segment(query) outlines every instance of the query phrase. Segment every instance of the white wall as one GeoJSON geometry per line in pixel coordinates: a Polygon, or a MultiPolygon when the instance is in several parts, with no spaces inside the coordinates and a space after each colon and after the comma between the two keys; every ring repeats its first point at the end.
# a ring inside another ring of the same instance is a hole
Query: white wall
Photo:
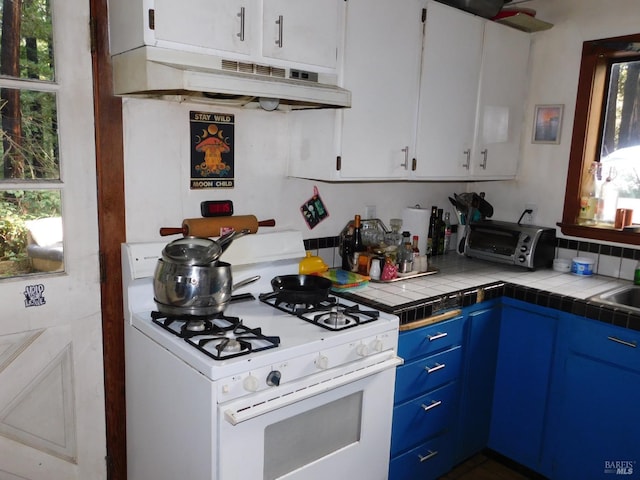
{"type": "Polygon", "coordinates": [[[553,227],[562,217],[567,170],[569,157],[582,44],[588,40],[637,33],[640,29],[640,5],[637,0],[534,0],[521,6],[536,9],[538,17],[555,25],[549,30],[532,34],[532,45],[530,61],[531,73],[521,151],[522,155],[518,178],[514,181],[469,185],[470,190],[483,188],[496,208],[495,218],[505,220],[516,221],[524,209],[526,203],[534,203],[539,207],[535,223],[553,227]],[[536,104],[565,104],[560,145],[531,144],[534,110],[536,104]]]}
{"type": "Polygon", "coordinates": [[[586,40],[638,32],[640,28],[640,8],[637,0],[533,0],[523,5],[537,10],[539,18],[554,24],[553,29],[533,34],[530,62],[531,76],[523,131],[521,166],[518,178],[512,181],[463,184],[451,183],[376,183],[342,184],[316,182],[285,177],[288,146],[286,113],[220,108],[147,100],[124,100],[127,221],[127,241],[159,240],[158,229],[163,226],[180,226],[183,218],[200,216],[199,204],[202,200],[232,199],[236,214],[254,214],[260,219],[275,218],[279,226],[300,229],[306,239],[336,235],[356,213],[364,214],[366,205],[377,205],[377,217],[388,223],[389,218],[401,216],[403,207],[417,204],[429,208],[433,203],[452,211],[447,199],[454,191],[487,191],[487,199],[495,208],[494,219],[517,221],[527,202],[538,205],[537,224],[552,226],[561,220],[582,42],[586,40]],[[235,132],[236,188],[229,190],[190,191],[189,186],[189,110],[235,113],[235,132]],[[560,145],[531,144],[533,112],[536,104],[565,104],[560,145]],[[300,205],[312,196],[315,184],[331,215],[311,231],[299,212],[300,205]]]}
{"type": "Polygon", "coordinates": [[[125,157],[125,181],[127,236],[128,242],[159,240],[159,227],[179,227],[183,218],[200,217],[200,201],[231,199],[234,204],[234,213],[238,215],[254,214],[259,220],[275,218],[277,226],[302,230],[304,239],[337,235],[356,213],[364,215],[366,205],[376,205],[377,215],[388,226],[390,218],[401,217],[403,207],[420,204],[424,209],[436,204],[454,213],[447,197],[464,190],[466,185],[451,183],[354,183],[346,184],[326,183],[285,177],[288,151],[286,113],[204,106],[200,104],[183,104],[156,100],[126,99],[123,105],[125,157]],[[189,190],[190,153],[189,110],[235,114],[235,188],[218,190],[189,190]],[[331,215],[312,230],[308,228],[299,210],[300,206],[313,195],[314,185],[318,187],[320,195],[331,215]]]}

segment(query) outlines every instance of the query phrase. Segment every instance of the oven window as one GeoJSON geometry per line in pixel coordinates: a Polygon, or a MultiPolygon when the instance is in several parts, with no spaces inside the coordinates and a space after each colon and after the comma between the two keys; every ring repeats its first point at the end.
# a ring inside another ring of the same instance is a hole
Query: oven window
{"type": "Polygon", "coordinates": [[[519,233],[495,230],[485,230],[481,228],[474,228],[469,237],[469,246],[475,250],[510,256],[514,254],[519,240],[519,233]]]}
{"type": "Polygon", "coordinates": [[[326,456],[342,448],[360,440],[363,392],[360,391],[298,415],[286,419],[274,424],[267,426],[265,430],[264,475],[264,480],[274,480],[288,473],[326,456]]]}

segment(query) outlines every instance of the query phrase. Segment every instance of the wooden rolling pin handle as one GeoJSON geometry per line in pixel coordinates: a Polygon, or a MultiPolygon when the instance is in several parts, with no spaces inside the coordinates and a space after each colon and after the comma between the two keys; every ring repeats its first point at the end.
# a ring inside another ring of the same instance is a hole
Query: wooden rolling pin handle
{"type": "Polygon", "coordinates": [[[258,226],[262,226],[266,227],[267,226],[271,227],[275,226],[275,219],[271,219],[267,220],[261,221],[258,222],[258,226]]]}
{"type": "Polygon", "coordinates": [[[188,232],[186,227],[162,227],[164,228],[160,228],[160,235],[163,236],[178,234],[186,235],[188,232]]]}

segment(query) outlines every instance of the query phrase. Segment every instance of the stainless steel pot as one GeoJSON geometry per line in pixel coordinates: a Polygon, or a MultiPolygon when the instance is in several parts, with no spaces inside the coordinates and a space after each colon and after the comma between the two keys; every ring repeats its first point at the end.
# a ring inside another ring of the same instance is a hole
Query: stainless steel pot
{"type": "Polygon", "coordinates": [[[251,277],[235,284],[232,281],[231,265],[225,262],[219,261],[213,265],[184,265],[159,259],[154,274],[154,299],[160,312],[169,315],[212,315],[223,311],[230,301],[233,290],[249,284],[259,279],[259,276],[251,277]]]}

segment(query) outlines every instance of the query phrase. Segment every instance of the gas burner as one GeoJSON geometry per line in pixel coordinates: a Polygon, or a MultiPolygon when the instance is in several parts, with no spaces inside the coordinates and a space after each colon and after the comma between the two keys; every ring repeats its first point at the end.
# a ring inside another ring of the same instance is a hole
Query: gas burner
{"type": "Polygon", "coordinates": [[[244,325],[241,319],[237,317],[226,316],[221,313],[210,316],[199,316],[185,315],[173,316],[151,311],[152,321],[166,330],[183,339],[188,343],[215,360],[223,360],[276,347],[280,344],[280,338],[276,336],[267,336],[262,334],[260,328],[253,329],[244,325]]]}
{"type": "Polygon", "coordinates": [[[318,314],[313,317],[313,322],[328,326],[332,329],[336,329],[345,328],[351,324],[358,321],[346,315],[343,310],[339,310],[337,306],[332,306],[329,312],[318,314]]]}
{"type": "Polygon", "coordinates": [[[276,347],[280,344],[280,337],[262,335],[260,328],[252,329],[244,326],[240,320],[238,323],[229,325],[221,328],[219,334],[211,336],[203,335],[195,336],[184,339],[189,343],[205,354],[216,360],[223,360],[276,347]]]}
{"type": "Polygon", "coordinates": [[[380,312],[373,310],[361,310],[358,304],[349,306],[339,303],[326,307],[322,306],[313,308],[298,314],[299,318],[329,330],[341,330],[364,324],[375,320],[379,318],[380,312]]]}
{"type": "Polygon", "coordinates": [[[338,301],[336,297],[329,296],[324,299],[314,303],[290,303],[284,300],[279,299],[275,291],[270,293],[262,294],[259,295],[260,300],[284,312],[296,315],[315,309],[328,309],[333,305],[337,305],[338,301]]]}

